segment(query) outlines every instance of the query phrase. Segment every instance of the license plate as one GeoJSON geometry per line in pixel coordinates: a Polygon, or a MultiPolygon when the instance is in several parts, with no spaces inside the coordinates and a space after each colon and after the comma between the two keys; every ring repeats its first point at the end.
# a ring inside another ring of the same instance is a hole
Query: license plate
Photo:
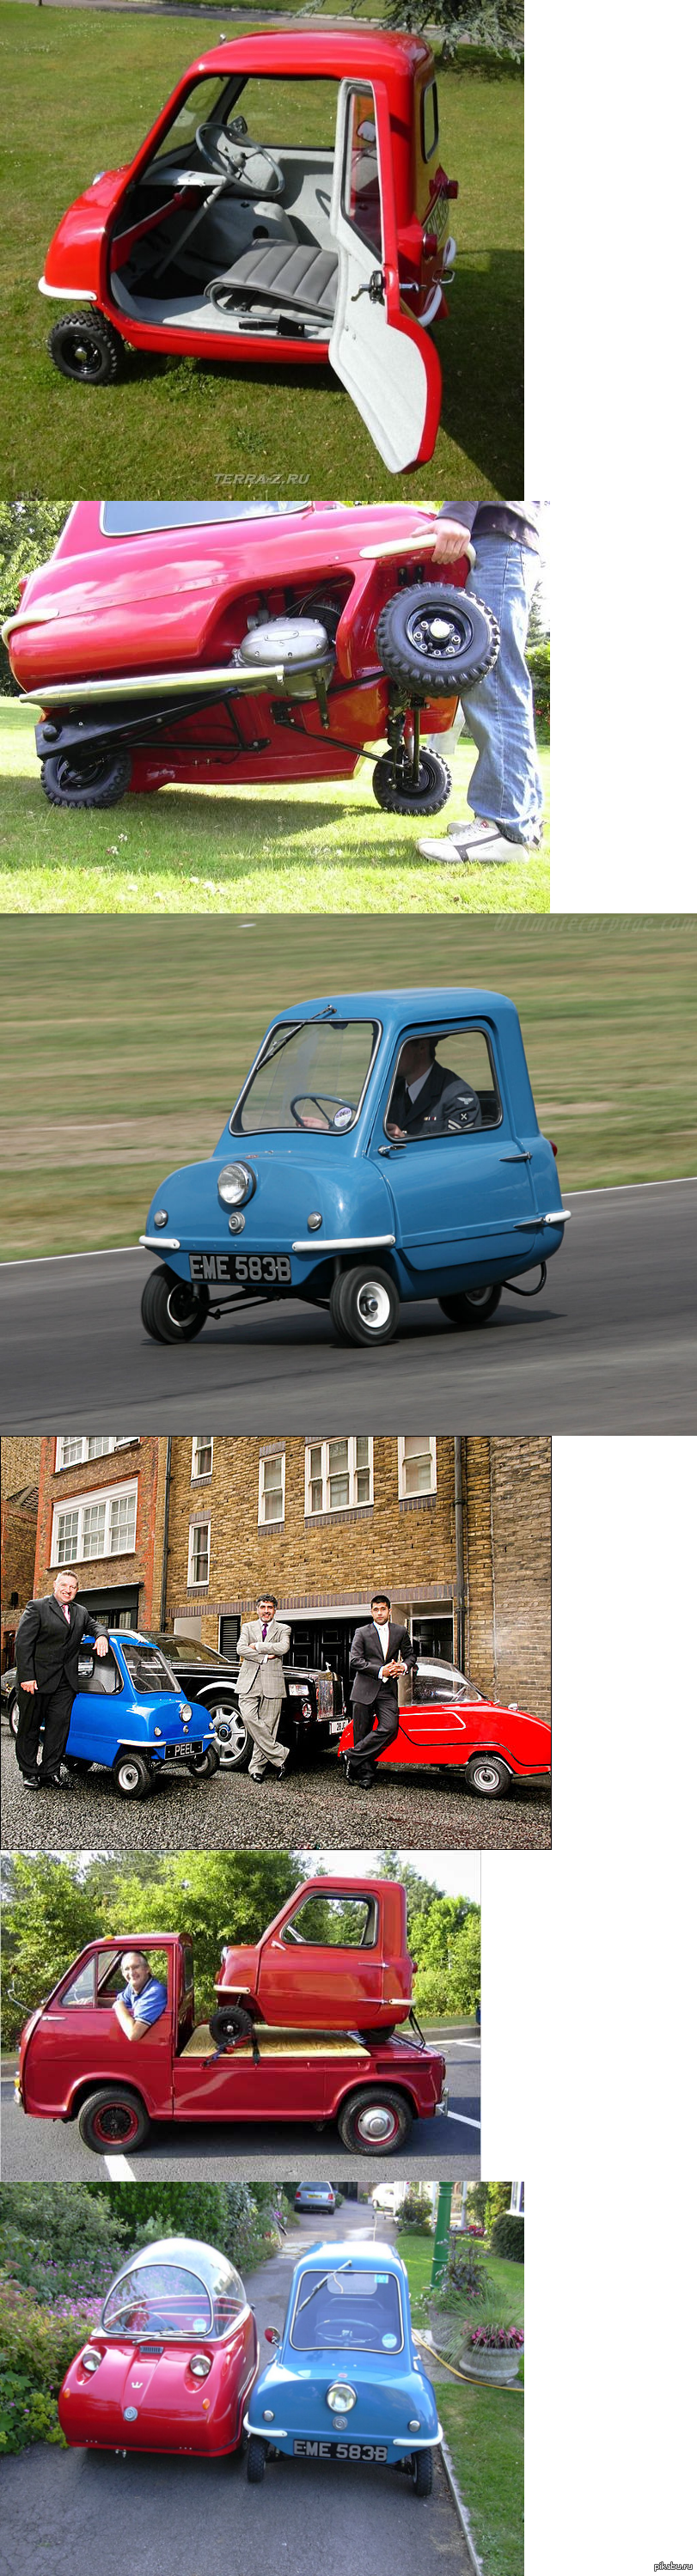
{"type": "Polygon", "coordinates": [[[342,1733],[344,1728],[344,1721],[342,1718],[330,1721],[329,1732],[332,1735],[338,1735],[342,1733]]]}
{"type": "Polygon", "coordinates": [[[388,2457],[387,2446],[367,2443],[351,2443],[334,2440],[314,2440],[299,2438],[293,2441],[293,2455],[309,2458],[335,2458],[360,2461],[385,2462],[388,2457]]]}
{"type": "Polygon", "coordinates": [[[217,1253],[192,1252],[189,1256],[189,1268],[191,1281],[216,1286],[247,1284],[262,1285],[275,1282],[291,1282],[291,1262],[288,1254],[217,1253]]]}
{"type": "Polygon", "coordinates": [[[189,1740],[167,1747],[166,1758],[187,1758],[193,1755],[200,1755],[203,1749],[201,1740],[189,1740]]]}

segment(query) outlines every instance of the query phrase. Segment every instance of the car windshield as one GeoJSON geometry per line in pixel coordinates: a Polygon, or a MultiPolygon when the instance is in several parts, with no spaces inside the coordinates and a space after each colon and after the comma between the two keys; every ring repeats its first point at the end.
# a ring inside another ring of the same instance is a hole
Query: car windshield
{"type": "Polygon", "coordinates": [[[385,2270],[353,2269],[350,2264],[328,2273],[306,2270],[300,2275],[290,2337],[292,2347],[302,2351],[330,2347],[336,2351],[370,2351],[391,2353],[403,2346],[403,2333],[398,2278],[385,2270]]]}
{"type": "Polygon", "coordinates": [[[138,1639],[120,1635],[119,1645],[127,1671],[136,1688],[149,1694],[166,1693],[176,1689],[175,1677],[159,1650],[138,1639]]]}
{"type": "Polygon", "coordinates": [[[212,1665],[228,1670],[229,1660],[197,1638],[177,1635],[162,1640],[166,1656],[175,1666],[179,1664],[186,1665],[193,1662],[212,1665]]]}
{"type": "Polygon", "coordinates": [[[222,2259],[211,2291],[194,2273],[175,2263],[137,2264],[116,2282],[108,2295],[102,2314],[102,2326],[107,2333],[126,2333],[133,2336],[182,2337],[223,2336],[246,2302],[242,2281],[233,2266],[222,2259]]]}
{"type": "Polygon", "coordinates": [[[228,503],[150,503],[123,501],[103,503],[100,522],[103,535],[112,538],[130,538],[152,533],[184,530],[191,527],[233,523],[282,515],[298,515],[307,509],[306,503],[271,501],[228,503]]]}
{"type": "Polygon", "coordinates": [[[462,1697],[474,1703],[484,1697],[459,1670],[444,1663],[432,1662],[420,1659],[417,1669],[417,1681],[422,1696],[454,1698],[462,1697]]]}
{"type": "Polygon", "coordinates": [[[278,1025],[272,1030],[238,1107],[229,1123],[232,1133],[300,1130],[324,1134],[343,1134],[355,1124],[380,1032],[376,1022],[332,1019],[278,1025]]]}

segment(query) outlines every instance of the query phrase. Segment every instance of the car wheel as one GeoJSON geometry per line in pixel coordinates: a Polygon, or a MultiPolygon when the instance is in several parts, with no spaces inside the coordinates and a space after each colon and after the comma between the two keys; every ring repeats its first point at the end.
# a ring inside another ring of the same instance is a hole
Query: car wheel
{"type": "Polygon", "coordinates": [[[192,1777],[203,1779],[211,1777],[217,1770],[219,1766],[219,1756],[217,1747],[209,1747],[187,1767],[192,1777]]]}
{"type": "Polygon", "coordinates": [[[358,2036],[365,2044],[372,2047],[377,2043],[382,2044],[394,2038],[397,2025],[386,2027],[381,2026],[379,2030],[373,2028],[369,2030],[359,2029],[358,2036]]]}
{"type": "Polygon", "coordinates": [[[63,316],[54,324],[47,341],[49,353],[59,372],[71,380],[94,385],[112,384],[125,369],[126,355],[123,340],[107,319],[93,308],[63,316]]]}
{"type": "Polygon", "coordinates": [[[57,752],[44,759],[41,768],[41,784],[48,801],[55,806],[74,809],[107,808],[120,802],[130,784],[132,766],[129,754],[123,749],[113,749],[78,758],[74,754],[57,752]]]}
{"type": "Polygon", "coordinates": [[[92,2093],[83,2104],[78,2116],[77,2127],[82,2143],[97,2154],[133,2150],[142,2144],[149,2131],[150,2123],[145,2107],[138,2096],[120,2086],[104,2086],[92,2093]]]}
{"type": "Polygon", "coordinates": [[[382,610],[377,627],[376,640],[381,663],[390,677],[433,698],[459,696],[477,684],[493,666],[498,656],[500,637],[496,620],[474,593],[448,584],[419,584],[397,592],[382,610]]]}
{"type": "Polygon", "coordinates": [[[241,1715],[236,1701],[232,1699],[228,1702],[220,1701],[208,1705],[207,1713],[217,1735],[219,1727],[225,1729],[225,1736],[218,1736],[218,1748],[221,1767],[240,1771],[248,1768],[253,1748],[253,1740],[241,1715]]]}
{"type": "Polygon", "coordinates": [[[501,1284],[490,1284],[486,1286],[439,1299],[440,1308],[450,1321],[461,1328],[477,1329],[487,1324],[495,1312],[501,1299],[502,1289],[501,1284]]]}
{"type": "Polygon", "coordinates": [[[191,1285],[164,1265],[151,1274],[145,1284],[141,1302],[141,1315],[146,1331],[155,1340],[166,1343],[188,1342],[199,1334],[205,1322],[210,1304],[207,1287],[191,1285]]]}
{"type": "Polygon", "coordinates": [[[381,1345],[391,1341],[395,1334],[399,1318],[399,1296],[392,1280],[386,1272],[377,1265],[366,1263],[343,1272],[337,1284],[337,1296],[331,1312],[338,1317],[342,1337],[355,1346],[381,1345]]]}
{"type": "Polygon", "coordinates": [[[412,2482],[416,2496],[425,2497],[431,2495],[433,2484],[433,2462],[432,2451],[428,2449],[412,2454],[412,2482]]]}
{"type": "Polygon", "coordinates": [[[9,1729],[13,1739],[16,1739],[19,1726],[19,1706],[18,1701],[15,1696],[10,1702],[8,1712],[8,1721],[9,1729]]]}
{"type": "Polygon", "coordinates": [[[250,2435],[248,2443],[247,2456],[247,2478],[250,2483],[261,2483],[264,2477],[266,2464],[267,2450],[267,2443],[255,2435],[250,2435]]]}
{"type": "Polygon", "coordinates": [[[511,1775],[506,1765],[499,1758],[483,1753],[472,1758],[466,1768],[465,1776],[468,1787],[474,1792],[485,1797],[494,1798],[506,1795],[511,1786],[511,1775]]]}
{"type": "Polygon", "coordinates": [[[209,2031],[218,2046],[240,2038],[251,2038],[255,2025],[252,2017],[243,2007],[232,2003],[217,2008],[209,2019],[209,2031]]]}
{"type": "Polygon", "coordinates": [[[122,1796],[127,1799],[136,1800],[144,1798],[151,1792],[153,1784],[150,1766],[136,1750],[119,1753],[112,1767],[112,1774],[117,1788],[122,1796]]]}
{"type": "Polygon", "coordinates": [[[363,2088],[351,2095],[339,2112],[337,2125],[343,2145],[351,2152],[377,2156],[392,2153],[404,2143],[411,2129],[413,2115],[406,2097],[391,2088],[371,2086],[363,2088]]]}
{"type": "Polygon", "coordinates": [[[426,816],[438,813],[447,802],[451,792],[451,772],[442,757],[430,750],[422,749],[419,757],[418,780],[416,786],[395,781],[391,756],[383,755],[375,763],[373,773],[373,790],[377,801],[383,810],[396,814],[426,816]]]}

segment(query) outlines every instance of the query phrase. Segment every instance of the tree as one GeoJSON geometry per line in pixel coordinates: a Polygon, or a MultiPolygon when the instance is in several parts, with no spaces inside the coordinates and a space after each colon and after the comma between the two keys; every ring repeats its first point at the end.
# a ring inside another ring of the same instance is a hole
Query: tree
{"type": "Polygon", "coordinates": [[[508,2213],[510,2208],[511,2181],[491,2183],[487,2186],[486,2219],[487,2234],[490,2234],[494,2221],[498,2215],[508,2213]]]}
{"type": "Polygon", "coordinates": [[[486,2205],[489,2186],[486,2182],[479,2181],[472,2183],[468,2181],[466,2191],[466,2217],[468,2221],[471,2219],[484,2226],[486,2219],[486,2205]]]}
{"type": "Polygon", "coordinates": [[[435,25],[443,37],[441,59],[445,62],[452,58],[462,42],[496,56],[522,58],[524,43],[524,0],[387,0],[384,19],[385,25],[416,32],[435,25]]]}
{"type": "Polygon", "coordinates": [[[410,1929],[410,1939],[417,1966],[415,1996],[416,2010],[436,2016],[451,2012],[471,2014],[480,1998],[480,1909],[464,1899],[439,1896],[434,1898],[429,1909],[418,1914],[410,1929]]]}
{"type": "MultiPolygon", "coordinates": [[[[68,516],[70,504],[64,502],[52,503],[31,497],[0,505],[0,622],[15,613],[20,603],[20,581],[50,556],[68,516]]],[[[18,687],[12,676],[5,647],[0,645],[0,688],[12,692],[18,687]]]]}
{"type": "Polygon", "coordinates": [[[134,1932],[167,1929],[191,1933],[199,1989],[212,1992],[220,1971],[222,1946],[255,1943],[298,1883],[300,1873],[296,1857],[289,1852],[231,1851],[166,1853],[159,1863],[157,1876],[148,1890],[133,1881],[127,1871],[114,1885],[111,1901],[112,1918],[129,1928],[128,1917],[134,1932]]]}
{"type": "Polygon", "coordinates": [[[4,2043],[12,2048],[28,2013],[50,1992],[57,1980],[86,1942],[95,1937],[102,1927],[101,1913],[94,1892],[78,1885],[75,1869],[53,1855],[43,1854],[34,1859],[17,1854],[12,1872],[10,1901],[4,1907],[6,1972],[4,1981],[2,2030],[4,2043]]]}

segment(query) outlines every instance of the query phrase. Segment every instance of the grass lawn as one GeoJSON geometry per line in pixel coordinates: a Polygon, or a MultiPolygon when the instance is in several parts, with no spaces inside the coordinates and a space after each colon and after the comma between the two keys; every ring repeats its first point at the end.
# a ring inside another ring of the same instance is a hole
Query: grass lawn
{"type": "Polygon", "coordinates": [[[458,923],[441,914],[428,923],[372,916],[368,946],[362,919],[285,915],[282,930],[266,919],[144,919],[11,918],[4,925],[3,1042],[13,1090],[0,1135],[4,1243],[20,1255],[133,1243],[142,1229],[151,1192],[173,1166],[210,1153],[273,1011],[299,999],[380,986],[469,983],[507,992],[519,1007],[539,1121],[556,1140],[564,1189],[680,1176],[697,1171],[697,1038],[694,1019],[695,919],[515,915],[458,923]]]}
{"type": "MultiPolygon", "coordinates": [[[[417,842],[422,833],[445,834],[448,818],[466,813],[466,791],[475,757],[474,746],[457,747],[450,759],[454,791],[448,807],[431,822],[383,814],[373,797],[371,764],[363,762],[353,781],[281,787],[168,788],[149,795],[126,797],[118,807],[102,812],[73,813],[51,807],[42,792],[34,742],[35,715],[13,700],[0,701],[0,780],[3,789],[0,831],[0,912],[148,913],[161,904],[171,913],[269,912],[376,913],[547,911],[549,903],[549,850],[499,867],[453,867],[419,858],[417,842]]],[[[550,752],[540,752],[547,787],[550,752]]]]}
{"type": "MultiPolygon", "coordinates": [[[[492,2389],[440,2378],[436,2386],[439,2412],[486,2576],[523,2576],[523,2393],[519,2384],[510,2390],[492,2389]]],[[[433,2240],[406,2231],[398,2235],[398,2250],[406,2263],[417,2330],[420,2322],[419,2295],[430,2290],[433,2240]]],[[[524,2266],[487,2255],[484,2266],[498,2287],[514,2322],[523,2324],[524,2266]]]]}
{"type": "MultiPolygon", "coordinates": [[[[193,14],[175,20],[27,9],[4,1],[0,9],[0,44],[9,189],[0,253],[0,298],[5,340],[2,498],[32,491],[57,499],[83,494],[183,497],[264,492],[369,501],[395,489],[347,395],[328,369],[253,367],[133,353],[122,382],[93,390],[61,379],[45,353],[47,331],[62,309],[36,293],[48,246],[60,217],[97,171],[127,165],[187,64],[216,43],[217,28],[193,14]]],[[[451,317],[435,326],[444,372],[443,418],[433,461],[410,478],[410,496],[511,494],[523,487],[522,215],[523,88],[518,80],[490,78],[463,60],[439,75],[442,161],[461,186],[455,224],[461,254],[448,296],[451,317]]],[[[299,93],[283,107],[283,139],[303,140],[303,108],[299,93]]]]}

